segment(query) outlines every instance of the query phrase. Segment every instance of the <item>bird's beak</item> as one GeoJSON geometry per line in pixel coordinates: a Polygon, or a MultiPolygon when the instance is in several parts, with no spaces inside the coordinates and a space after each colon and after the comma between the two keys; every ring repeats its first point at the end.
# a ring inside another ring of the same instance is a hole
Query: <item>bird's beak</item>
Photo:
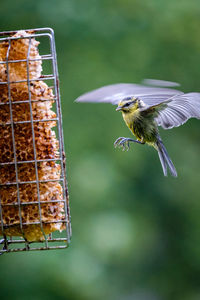
{"type": "Polygon", "coordinates": [[[116,111],[118,111],[122,110],[122,106],[118,106],[116,109],[116,111]]]}

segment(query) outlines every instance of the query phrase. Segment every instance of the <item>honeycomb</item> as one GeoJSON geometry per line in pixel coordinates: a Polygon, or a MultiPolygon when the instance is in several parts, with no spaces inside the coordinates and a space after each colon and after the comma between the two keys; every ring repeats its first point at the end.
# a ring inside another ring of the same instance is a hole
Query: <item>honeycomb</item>
{"type": "Polygon", "coordinates": [[[52,108],[54,101],[54,95],[52,89],[44,82],[40,79],[42,71],[42,61],[38,49],[39,42],[32,38],[29,43],[29,33],[24,31],[20,31],[13,36],[22,38],[10,40],[10,47],[8,41],[0,43],[0,61],[6,61],[6,57],[10,61],[7,68],[6,64],[0,64],[0,98],[0,163],[14,163],[0,165],[0,195],[2,211],[1,216],[4,228],[3,233],[0,225],[0,235],[5,234],[8,236],[19,236],[24,237],[28,242],[44,240],[43,232],[49,234],[57,230],[62,231],[65,227],[65,218],[64,211],[63,192],[62,187],[59,181],[61,174],[60,165],[54,161],[41,161],[37,162],[37,171],[39,181],[48,180],[48,182],[39,182],[38,186],[30,181],[36,181],[36,169],[34,159],[33,134],[32,130],[34,130],[36,157],[37,160],[55,159],[59,158],[59,144],[53,129],[57,124],[56,115],[52,108]],[[17,191],[16,178],[16,172],[14,162],[14,155],[9,96],[12,102],[12,118],[14,122],[14,136],[16,160],[21,163],[17,164],[19,188],[17,191]],[[25,82],[15,82],[27,80],[27,78],[38,81],[30,81],[30,86],[25,82]],[[19,59],[26,60],[21,62],[11,62],[19,59]],[[27,60],[28,54],[30,59],[37,59],[33,61],[27,60]],[[40,206],[38,200],[38,190],[39,188],[40,206]],[[27,77],[27,63],[29,72],[27,77]],[[34,121],[32,127],[31,117],[34,121]],[[30,94],[32,102],[29,102],[30,94]],[[9,79],[10,84],[6,83],[9,79]]]}

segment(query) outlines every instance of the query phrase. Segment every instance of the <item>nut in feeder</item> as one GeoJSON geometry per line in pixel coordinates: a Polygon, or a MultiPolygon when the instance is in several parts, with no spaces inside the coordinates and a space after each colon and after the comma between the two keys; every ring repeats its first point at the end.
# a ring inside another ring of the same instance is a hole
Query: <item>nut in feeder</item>
{"type": "Polygon", "coordinates": [[[0,242],[0,253],[30,250],[40,250],[60,248],[66,248],[70,240],[71,231],[69,205],[65,166],[65,158],[59,88],[54,34],[52,29],[45,28],[21,31],[0,32],[0,41],[0,234],[2,238],[0,242]],[[39,39],[46,52],[40,55],[38,49],[39,39]],[[41,74],[46,62],[49,66],[47,74],[41,74]]]}

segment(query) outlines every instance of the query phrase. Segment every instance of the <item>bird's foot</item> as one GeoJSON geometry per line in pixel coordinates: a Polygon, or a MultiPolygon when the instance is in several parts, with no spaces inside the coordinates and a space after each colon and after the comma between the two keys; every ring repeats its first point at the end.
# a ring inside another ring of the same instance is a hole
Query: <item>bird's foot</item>
{"type": "Polygon", "coordinates": [[[128,151],[130,147],[129,145],[129,141],[127,141],[128,139],[124,137],[120,137],[114,142],[114,146],[115,148],[118,147],[123,147],[123,151],[127,150],[128,151]]]}
{"type": "Polygon", "coordinates": [[[124,148],[121,150],[125,151],[126,150],[128,151],[130,147],[129,143],[131,142],[140,143],[138,144],[143,144],[143,142],[139,142],[141,141],[131,139],[131,138],[120,137],[114,142],[114,146],[115,148],[118,147],[122,146],[124,148]]]}

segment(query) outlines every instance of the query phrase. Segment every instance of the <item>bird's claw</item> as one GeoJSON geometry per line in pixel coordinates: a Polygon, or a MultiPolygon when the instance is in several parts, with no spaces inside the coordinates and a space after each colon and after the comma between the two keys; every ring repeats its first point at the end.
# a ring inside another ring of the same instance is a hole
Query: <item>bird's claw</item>
{"type": "Polygon", "coordinates": [[[125,151],[126,150],[128,151],[130,147],[129,144],[129,139],[124,137],[120,137],[114,142],[114,146],[115,148],[117,147],[121,147],[122,145],[123,149],[121,150],[125,151]]]}
{"type": "Polygon", "coordinates": [[[114,143],[114,144],[115,149],[118,145],[119,147],[119,142],[125,138],[123,137],[119,137],[119,139],[118,137],[114,143]]]}

